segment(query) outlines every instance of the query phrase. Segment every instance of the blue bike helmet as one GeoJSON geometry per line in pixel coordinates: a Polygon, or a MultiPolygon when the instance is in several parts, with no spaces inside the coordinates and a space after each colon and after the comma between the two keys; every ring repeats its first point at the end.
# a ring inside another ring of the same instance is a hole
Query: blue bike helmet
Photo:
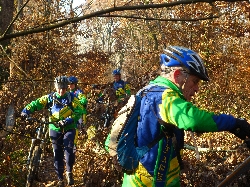
{"type": "Polygon", "coordinates": [[[78,83],[78,79],[74,76],[70,76],[68,79],[71,84],[77,84],[78,83]]]}
{"type": "Polygon", "coordinates": [[[207,71],[202,60],[199,55],[195,52],[187,48],[176,46],[170,46],[165,49],[164,48],[164,53],[160,55],[160,64],[169,67],[182,67],[189,73],[198,76],[201,80],[208,81],[209,81],[209,77],[208,76],[207,71]]]}
{"type": "Polygon", "coordinates": [[[69,82],[67,77],[65,76],[58,76],[57,78],[56,76],[54,83],[55,81],[55,87],[59,89],[67,89],[69,82]]]}
{"type": "Polygon", "coordinates": [[[113,69],[112,75],[121,75],[120,70],[121,69],[115,69],[114,71],[113,69]]]}

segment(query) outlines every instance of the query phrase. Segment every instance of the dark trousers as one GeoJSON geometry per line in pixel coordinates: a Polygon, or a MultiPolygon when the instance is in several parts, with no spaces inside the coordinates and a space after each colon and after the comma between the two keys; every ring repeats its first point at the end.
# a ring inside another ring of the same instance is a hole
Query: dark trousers
{"type": "Polygon", "coordinates": [[[54,164],[57,175],[59,180],[61,180],[63,179],[64,167],[64,157],[65,155],[66,167],[66,171],[68,172],[72,172],[74,163],[75,163],[75,158],[74,143],[76,136],[76,131],[75,129],[71,129],[65,132],[64,133],[55,131],[50,129],[50,137],[52,142],[54,155],[54,164]]]}

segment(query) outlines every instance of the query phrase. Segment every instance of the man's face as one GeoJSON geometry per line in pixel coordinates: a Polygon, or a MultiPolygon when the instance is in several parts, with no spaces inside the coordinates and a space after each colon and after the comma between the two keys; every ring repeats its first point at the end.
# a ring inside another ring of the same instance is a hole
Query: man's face
{"type": "Polygon", "coordinates": [[[186,81],[183,85],[182,87],[182,91],[184,96],[187,101],[191,101],[192,97],[199,91],[199,88],[200,78],[196,77],[198,76],[192,75],[189,74],[187,77],[186,81]]]}
{"type": "Polygon", "coordinates": [[[63,96],[67,91],[67,89],[66,88],[60,89],[61,88],[56,88],[57,93],[61,96],[63,96]]]}
{"type": "Polygon", "coordinates": [[[71,90],[75,89],[75,84],[70,84],[69,83],[68,88],[71,90]]]}
{"type": "Polygon", "coordinates": [[[121,75],[114,75],[113,77],[115,82],[119,81],[121,77],[121,75]]]}

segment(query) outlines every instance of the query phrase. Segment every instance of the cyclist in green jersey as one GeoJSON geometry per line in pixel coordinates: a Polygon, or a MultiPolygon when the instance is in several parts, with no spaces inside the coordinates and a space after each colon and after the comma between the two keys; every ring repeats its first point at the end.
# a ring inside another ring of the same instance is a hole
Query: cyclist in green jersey
{"type": "Polygon", "coordinates": [[[191,103],[191,100],[199,90],[199,84],[201,80],[208,81],[209,79],[206,69],[200,56],[195,52],[187,48],[175,46],[168,46],[160,56],[161,74],[154,80],[150,82],[151,88],[143,98],[141,102],[140,117],[137,129],[136,144],[140,147],[147,146],[160,135],[161,132],[169,132],[166,128],[159,123],[160,119],[177,127],[173,132],[171,136],[166,133],[164,137],[148,151],[140,161],[138,168],[131,174],[124,174],[123,187],[137,186],[138,187],[180,187],[180,171],[183,166],[181,158],[181,150],[184,145],[184,130],[196,132],[211,132],[228,131],[234,134],[238,137],[243,140],[250,136],[250,125],[246,120],[236,118],[231,115],[223,114],[216,114],[200,109],[191,103]]]}

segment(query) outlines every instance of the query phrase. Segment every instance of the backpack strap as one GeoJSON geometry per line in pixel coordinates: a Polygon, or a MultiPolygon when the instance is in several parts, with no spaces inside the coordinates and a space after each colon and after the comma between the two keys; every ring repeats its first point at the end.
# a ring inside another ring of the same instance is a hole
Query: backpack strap
{"type": "Polygon", "coordinates": [[[72,98],[70,92],[67,92],[67,95],[69,103],[68,106],[72,106],[72,98]]]}
{"type": "Polygon", "coordinates": [[[156,145],[165,135],[163,132],[162,130],[159,135],[150,143],[146,146],[150,149],[153,147],[155,146],[153,145],[156,145]]]}
{"type": "MultiPolygon", "coordinates": [[[[161,125],[165,127],[166,129],[162,131],[161,132],[159,136],[157,137],[156,138],[152,143],[154,143],[157,139],[158,141],[162,140],[158,138],[162,137],[162,139],[165,135],[163,134],[166,134],[172,138],[172,142],[175,150],[178,162],[180,166],[180,169],[184,169],[184,166],[183,161],[180,154],[181,149],[177,142],[176,137],[174,131],[174,130],[178,129],[178,127],[170,123],[168,123],[159,118],[158,117],[155,112],[152,106],[150,106],[150,107],[154,114],[160,124],[161,125]]],[[[157,143],[159,142],[156,142],[153,146],[157,143]]]]}
{"type": "Polygon", "coordinates": [[[58,100],[56,96],[56,92],[52,92],[50,95],[52,96],[52,106],[54,106],[56,102],[57,103],[58,103],[64,106],[70,106],[71,108],[72,104],[72,98],[70,92],[67,92],[67,95],[69,103],[66,105],[62,103],[59,101],[58,100]]]}

